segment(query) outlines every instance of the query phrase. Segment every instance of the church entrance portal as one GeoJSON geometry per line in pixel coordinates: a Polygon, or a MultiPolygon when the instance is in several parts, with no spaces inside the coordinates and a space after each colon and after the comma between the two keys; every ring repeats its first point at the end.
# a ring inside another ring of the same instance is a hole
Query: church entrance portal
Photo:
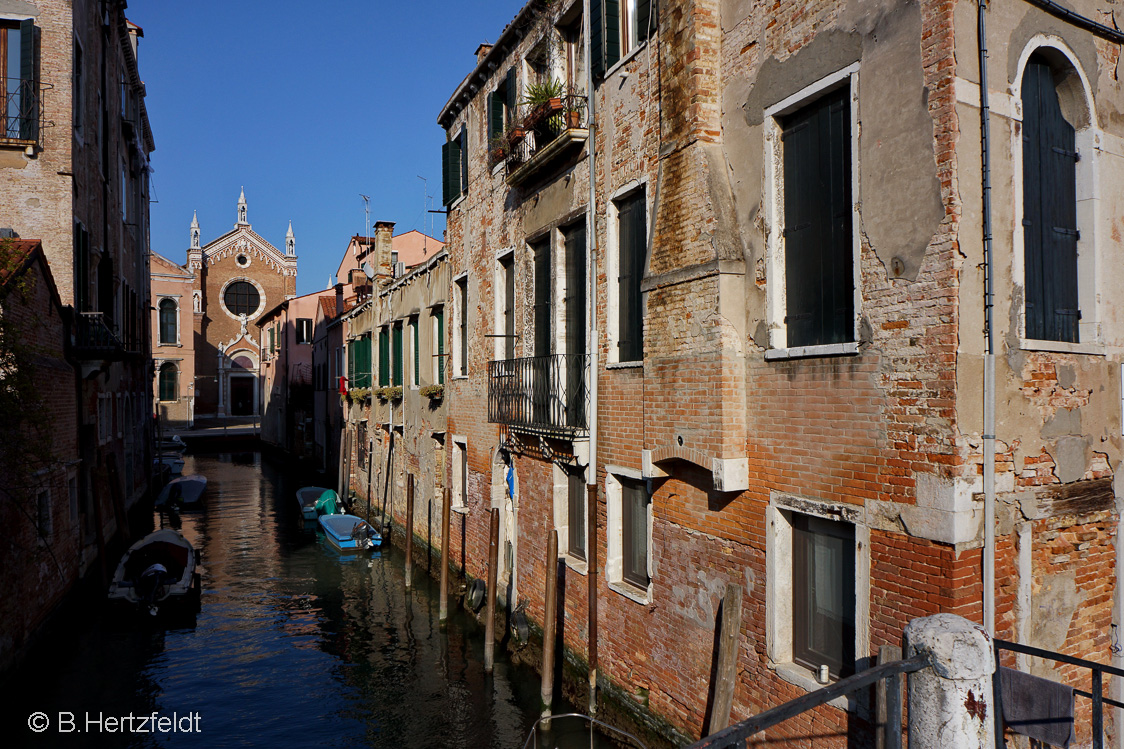
{"type": "Polygon", "coordinates": [[[230,376],[231,416],[249,416],[254,415],[254,378],[250,376],[230,376]]]}

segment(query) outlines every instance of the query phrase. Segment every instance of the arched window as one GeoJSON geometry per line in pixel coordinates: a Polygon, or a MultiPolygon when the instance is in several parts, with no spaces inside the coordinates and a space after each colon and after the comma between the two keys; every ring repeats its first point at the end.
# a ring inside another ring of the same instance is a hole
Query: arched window
{"type": "Polygon", "coordinates": [[[163,345],[173,345],[178,343],[177,318],[177,306],[174,300],[166,298],[159,302],[158,308],[159,322],[159,342],[163,345]]]}
{"type": "Polygon", "coordinates": [[[1022,228],[1024,243],[1025,339],[1077,343],[1081,340],[1079,328],[1095,319],[1095,310],[1091,309],[1083,322],[1079,284],[1079,240],[1077,176],[1080,158],[1092,158],[1092,153],[1079,154],[1078,133],[1089,125],[1089,116],[1079,76],[1066,57],[1053,48],[1041,48],[1029,56],[1021,81],[1022,123],[1023,207],[1022,228]]]}
{"type": "Polygon", "coordinates": [[[178,399],[178,371],[175,365],[169,362],[162,365],[159,371],[159,379],[158,384],[160,401],[174,401],[178,399]]]}
{"type": "Polygon", "coordinates": [[[250,315],[256,311],[259,305],[260,297],[256,287],[247,281],[235,281],[226,288],[224,295],[224,304],[231,313],[237,316],[250,315]]]}

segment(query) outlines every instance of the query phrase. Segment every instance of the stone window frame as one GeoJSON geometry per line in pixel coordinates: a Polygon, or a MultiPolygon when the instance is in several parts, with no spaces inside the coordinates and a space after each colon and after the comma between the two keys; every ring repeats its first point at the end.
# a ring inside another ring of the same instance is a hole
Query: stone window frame
{"type": "MultiPolygon", "coordinates": [[[[617,285],[617,275],[619,271],[619,227],[618,202],[640,190],[644,191],[646,236],[645,241],[645,257],[643,265],[646,272],[650,259],[649,252],[651,245],[653,197],[649,188],[649,179],[647,175],[623,184],[613,192],[608,203],[608,216],[607,249],[605,262],[606,284],[606,330],[609,340],[609,347],[606,364],[607,368],[643,368],[643,360],[621,361],[619,351],[620,327],[619,292],[617,285]]],[[[646,320],[647,292],[641,292],[641,318],[646,320]]]]}
{"type": "MultiPolygon", "coordinates": [[[[866,521],[864,507],[843,502],[824,500],[772,490],[765,514],[766,540],[766,645],[767,665],[784,681],[812,692],[823,687],[812,671],[793,660],[792,610],[793,606],[792,513],[851,523],[855,529],[855,643],[856,671],[861,670],[870,651],[870,528],[866,521]]],[[[859,705],[854,696],[843,696],[828,703],[842,709],[854,709],[859,705]]]]}
{"type": "Polygon", "coordinates": [[[241,322],[243,318],[247,321],[254,320],[265,311],[267,302],[266,294],[263,286],[254,279],[244,276],[235,276],[227,280],[222,286],[218,296],[219,306],[226,315],[237,322],[241,322]],[[225,296],[227,288],[232,284],[241,281],[248,282],[257,289],[259,296],[259,305],[255,311],[244,316],[235,314],[225,306],[225,296]]]}
{"type": "Polygon", "coordinates": [[[1083,318],[1079,325],[1079,343],[1031,339],[1026,338],[1025,292],[1020,298],[1016,311],[1020,349],[1080,354],[1105,355],[1105,349],[1098,269],[1105,264],[1097,245],[1097,228],[1104,211],[1100,207],[1100,155],[1103,132],[1098,123],[1090,82],[1077,56],[1063,40],[1053,35],[1036,34],[1024,47],[1020,54],[1013,79],[1009,84],[1011,111],[1008,121],[1011,159],[1012,206],[1012,226],[1011,279],[1013,284],[1025,290],[1024,198],[1023,194],[1022,83],[1028,61],[1034,53],[1046,51],[1049,57],[1062,57],[1077,75],[1088,124],[1076,131],[1076,148],[1081,157],[1076,164],[1078,237],[1077,244],[1078,266],[1078,299],[1083,318]],[[1091,331],[1090,340],[1084,340],[1084,331],[1091,331]]]}
{"type": "MultiPolygon", "coordinates": [[[[507,301],[504,274],[504,262],[510,260],[512,271],[516,275],[515,290],[519,289],[517,260],[514,246],[508,246],[494,252],[493,274],[492,359],[497,361],[505,360],[505,354],[504,305],[507,301]]],[[[514,358],[519,358],[520,354],[519,340],[520,316],[516,303],[519,296],[517,292],[512,304],[516,337],[513,346],[514,358]]]]}
{"type": "MultiPolygon", "coordinates": [[[[567,567],[584,576],[588,573],[587,560],[569,554],[569,483],[571,471],[580,470],[588,477],[588,465],[580,464],[573,466],[555,461],[552,465],[552,490],[554,527],[558,532],[558,542],[559,558],[563,559],[567,567]]],[[[588,492],[583,495],[584,516],[588,517],[588,492]]]]}
{"type": "Polygon", "coordinates": [[[157,400],[161,403],[174,403],[180,401],[180,386],[179,379],[181,371],[180,366],[173,360],[162,360],[157,367],[157,400]],[[161,378],[166,368],[170,368],[173,373],[173,392],[175,397],[165,400],[163,394],[161,378]]]}
{"type": "Polygon", "coordinates": [[[462,482],[467,487],[467,477],[463,475],[467,470],[467,449],[468,441],[466,436],[453,434],[451,438],[452,448],[450,452],[451,461],[450,472],[450,494],[451,500],[450,511],[463,514],[468,512],[467,496],[463,496],[461,490],[462,482]]]}
{"type": "Polygon", "coordinates": [[[182,346],[180,315],[181,310],[179,300],[181,295],[163,294],[159,294],[159,300],[156,305],[157,309],[157,332],[158,346],[182,346]],[[175,329],[174,341],[166,341],[162,339],[162,322],[160,318],[161,311],[161,307],[165,301],[170,301],[174,309],[174,314],[173,318],[175,329]]]}
{"type": "Polygon", "coordinates": [[[466,320],[463,326],[465,334],[461,335],[462,325],[462,317],[466,315],[469,308],[469,275],[467,271],[456,276],[452,280],[454,291],[453,320],[446,320],[447,327],[452,322],[452,328],[456,334],[449,336],[452,342],[451,353],[453,357],[452,380],[467,379],[469,375],[468,370],[467,341],[465,340],[469,327],[466,320]]]}
{"type": "Polygon", "coordinates": [[[607,465],[604,489],[606,498],[606,531],[607,549],[606,568],[607,584],[610,589],[635,602],[647,606],[654,602],[653,535],[653,492],[648,488],[647,539],[647,551],[649,584],[646,589],[625,580],[623,574],[623,488],[619,477],[646,483],[641,471],[614,465],[607,465]]]}
{"type": "Polygon", "coordinates": [[[818,80],[765,109],[763,120],[765,179],[764,214],[766,226],[766,316],[769,346],[765,353],[766,360],[858,354],[859,325],[862,315],[861,240],[861,215],[859,210],[860,174],[859,63],[855,62],[818,80]],[[853,341],[791,348],[787,344],[784,228],[784,170],[781,119],[827,93],[846,86],[850,92],[851,179],[854,315],[853,341]]]}

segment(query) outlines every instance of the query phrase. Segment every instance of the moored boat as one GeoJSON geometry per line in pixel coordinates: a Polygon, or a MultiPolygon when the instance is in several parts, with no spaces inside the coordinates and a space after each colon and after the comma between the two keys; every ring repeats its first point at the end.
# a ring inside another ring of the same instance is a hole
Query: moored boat
{"type": "Polygon", "coordinates": [[[382,544],[382,537],[372,526],[361,518],[352,515],[342,514],[320,516],[319,521],[329,542],[340,551],[363,551],[376,548],[382,544]]]}
{"type": "Polygon", "coordinates": [[[188,475],[172,479],[161,491],[154,503],[156,507],[168,506],[191,509],[200,506],[207,483],[206,477],[199,475],[188,475]]]}
{"type": "Polygon", "coordinates": [[[328,503],[338,501],[338,496],[334,490],[322,487],[304,487],[296,491],[297,501],[305,520],[316,520],[318,514],[318,506],[325,508],[325,513],[331,514],[334,510],[326,510],[328,503]]]}
{"type": "Polygon", "coordinates": [[[173,475],[181,475],[185,462],[181,456],[177,453],[162,453],[156,461],[162,463],[167,467],[173,475]]]}
{"type": "Polygon", "coordinates": [[[111,601],[129,605],[156,615],[160,611],[198,605],[201,584],[198,572],[198,555],[193,546],[177,530],[163,529],[153,532],[131,546],[121,559],[109,588],[108,596],[111,601]]]}

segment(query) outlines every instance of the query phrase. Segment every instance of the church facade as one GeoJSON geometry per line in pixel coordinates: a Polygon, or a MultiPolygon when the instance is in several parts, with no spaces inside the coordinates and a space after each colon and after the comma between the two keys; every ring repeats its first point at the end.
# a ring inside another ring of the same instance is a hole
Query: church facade
{"type": "Polygon", "coordinates": [[[192,277],[190,305],[194,348],[194,372],[181,371],[181,392],[192,391],[194,425],[202,427],[211,419],[259,416],[261,399],[259,376],[262,354],[254,323],[268,310],[295,296],[297,265],[294,236],[290,222],[283,253],[255,232],[248,220],[248,209],[243,189],[237,205],[237,220],[232,230],[205,245],[201,245],[199,220],[194,216],[190,229],[190,242],[185,270],[192,277]]]}

